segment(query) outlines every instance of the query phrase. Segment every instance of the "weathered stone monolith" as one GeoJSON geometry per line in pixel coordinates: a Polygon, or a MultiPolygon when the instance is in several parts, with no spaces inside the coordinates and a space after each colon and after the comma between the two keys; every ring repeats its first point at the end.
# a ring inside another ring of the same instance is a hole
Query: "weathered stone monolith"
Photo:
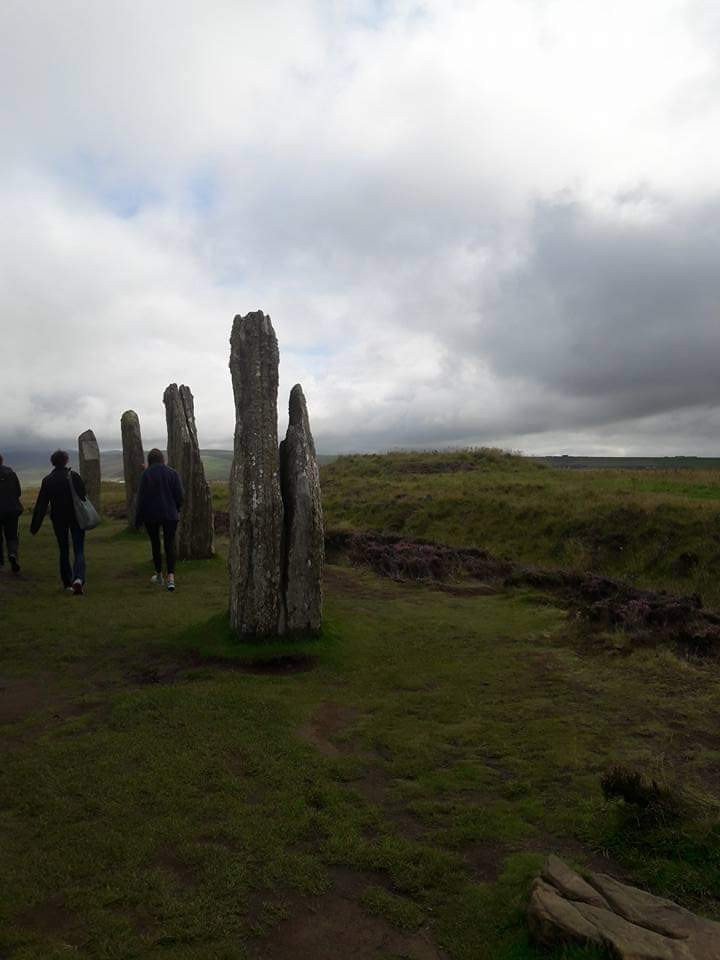
{"type": "Polygon", "coordinates": [[[298,383],[291,391],[289,405],[289,424],[285,440],[280,444],[280,465],[285,524],[284,555],[284,583],[286,626],[288,632],[318,632],[322,622],[322,576],[324,556],[324,539],[319,470],[302,387],[298,383]]]}
{"type": "Polygon", "coordinates": [[[212,497],[201,458],[195,421],[193,396],[188,386],[172,383],[165,391],[163,399],[165,405],[168,435],[167,453],[168,465],[179,472],[184,492],[184,498],[178,528],[178,559],[203,559],[213,556],[213,520],[212,497]]]}
{"type": "Polygon", "coordinates": [[[136,498],[140,480],[145,466],[139,419],[137,413],[131,409],[122,414],[121,421],[121,428],[123,455],[123,464],[128,525],[131,529],[134,525],[136,498]]]}
{"type": "Polygon", "coordinates": [[[260,311],[235,317],[232,330],[230,364],[236,411],[233,461],[230,485],[230,531],[229,554],[230,591],[230,619],[233,630],[241,636],[267,636],[284,632],[284,605],[282,595],[282,567],[283,508],[280,485],[277,428],[277,400],[279,355],[276,337],[269,317],[260,311]]]}
{"type": "Polygon", "coordinates": [[[79,471],[84,483],[88,497],[97,510],[100,510],[101,490],[101,470],[99,448],[94,432],[90,428],[78,436],[79,471]]]}

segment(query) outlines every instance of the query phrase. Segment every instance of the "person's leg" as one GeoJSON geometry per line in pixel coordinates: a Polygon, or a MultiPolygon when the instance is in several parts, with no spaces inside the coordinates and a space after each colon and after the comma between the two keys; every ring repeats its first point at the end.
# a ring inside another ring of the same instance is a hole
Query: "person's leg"
{"type": "Polygon", "coordinates": [[[5,525],[5,514],[0,514],[0,567],[4,566],[4,542],[6,538],[5,525]]]}
{"type": "Polygon", "coordinates": [[[176,547],[176,523],[163,524],[163,535],[167,569],[168,589],[174,589],[175,583],[176,547]]]}
{"type": "Polygon", "coordinates": [[[79,584],[81,589],[85,582],[86,570],[84,551],[85,531],[81,529],[77,524],[73,524],[70,529],[72,537],[74,560],[72,575],[73,579],[73,584],[79,584]]]}
{"type": "Polygon", "coordinates": [[[67,524],[57,523],[53,521],[53,527],[58,544],[59,554],[60,575],[63,584],[66,588],[70,586],[72,581],[72,570],[69,559],[69,529],[67,524]]]}
{"type": "Polygon", "coordinates": [[[176,532],[177,524],[172,523],[163,524],[163,536],[167,570],[168,575],[175,573],[176,557],[176,532]]]}
{"type": "Polygon", "coordinates": [[[160,540],[160,525],[157,523],[146,522],[145,526],[151,543],[152,555],[153,562],[156,575],[160,576],[162,572],[162,560],[160,540]]]}
{"type": "Polygon", "coordinates": [[[7,543],[8,556],[12,571],[17,574],[20,570],[18,559],[19,544],[18,535],[18,528],[19,516],[15,514],[5,516],[3,524],[7,543]]]}

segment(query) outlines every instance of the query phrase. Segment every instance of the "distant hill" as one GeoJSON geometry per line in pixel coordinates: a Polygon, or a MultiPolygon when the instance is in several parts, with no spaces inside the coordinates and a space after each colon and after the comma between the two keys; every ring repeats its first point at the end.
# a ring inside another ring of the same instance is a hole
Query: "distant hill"
{"type": "MultiPolygon", "coordinates": [[[[698,593],[708,605],[720,609],[716,532],[720,500],[718,460],[707,458],[556,458],[551,466],[542,460],[482,449],[450,452],[414,452],[340,457],[321,471],[325,531],[392,535],[407,543],[418,540],[460,548],[479,548],[528,566],[583,571],[623,579],[635,585],[682,594],[698,593]],[[569,469],[557,469],[558,459],[569,469]]],[[[447,562],[431,552],[417,556],[418,565],[447,562]]],[[[393,557],[385,557],[385,571],[392,570],[393,557]]]]}
{"type": "MultiPolygon", "coordinates": [[[[720,458],[710,458],[686,456],[648,457],[590,457],[562,455],[526,458],[532,461],[544,463],[556,468],[576,470],[590,469],[633,470],[697,470],[720,469],[720,458]]],[[[6,463],[14,468],[24,485],[37,485],[50,469],[47,450],[38,451],[32,450],[15,451],[11,449],[3,451],[6,463]]],[[[201,451],[208,481],[225,481],[229,479],[233,454],[232,450],[209,449],[201,451]]],[[[122,450],[101,451],[102,480],[123,482],[122,450]]],[[[337,460],[337,455],[317,455],[321,466],[337,460]]],[[[416,451],[415,455],[422,457],[429,452],[416,451]]],[[[77,465],[76,454],[73,449],[73,466],[77,465]]]]}
{"type": "Polygon", "coordinates": [[[704,470],[720,468],[720,458],[689,456],[641,457],[590,457],[562,455],[556,456],[538,457],[537,459],[553,467],[565,469],[607,469],[640,470],[644,469],[655,470],[704,470]]]}
{"type": "MultiPolygon", "coordinates": [[[[5,462],[17,472],[22,484],[26,486],[37,485],[51,468],[46,451],[15,451],[9,450],[4,454],[5,462]]],[[[205,468],[207,479],[211,481],[225,481],[229,479],[233,454],[233,450],[214,450],[200,450],[205,468]]],[[[123,481],[122,450],[117,450],[101,451],[101,471],[103,481],[123,481]]],[[[331,463],[336,458],[332,455],[318,455],[319,464],[331,463]]],[[[72,466],[77,466],[76,455],[72,466]]]]}

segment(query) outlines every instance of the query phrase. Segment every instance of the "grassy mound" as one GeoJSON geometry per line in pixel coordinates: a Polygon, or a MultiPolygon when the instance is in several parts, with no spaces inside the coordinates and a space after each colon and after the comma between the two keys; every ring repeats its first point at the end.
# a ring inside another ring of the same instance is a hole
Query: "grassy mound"
{"type": "Polygon", "coordinates": [[[478,547],[522,563],[586,570],[623,578],[642,586],[668,589],[680,593],[699,592],[707,604],[720,607],[720,471],[624,470],[563,471],[523,457],[485,449],[443,453],[402,453],[342,457],[322,469],[323,499],[327,529],[388,533],[460,547],[478,547]]]}

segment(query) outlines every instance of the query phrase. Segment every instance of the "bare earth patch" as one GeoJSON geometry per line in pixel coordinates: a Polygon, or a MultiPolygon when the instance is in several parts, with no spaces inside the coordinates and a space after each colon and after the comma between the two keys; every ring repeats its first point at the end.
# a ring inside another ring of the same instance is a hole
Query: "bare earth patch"
{"type": "Polygon", "coordinates": [[[321,704],[315,711],[308,721],[299,731],[300,737],[315,747],[323,754],[327,756],[336,756],[341,753],[341,749],[333,740],[333,736],[356,719],[360,714],[359,710],[330,701],[321,704]]]}
{"type": "Polygon", "coordinates": [[[14,679],[8,678],[0,678],[0,724],[15,723],[24,720],[31,715],[49,707],[48,688],[42,679],[34,678],[29,679],[21,678],[14,679]]]}
{"type": "Polygon", "coordinates": [[[375,881],[372,877],[348,870],[336,870],[332,889],[320,896],[292,895],[289,905],[290,919],[281,921],[271,934],[258,945],[252,955],[257,960],[295,960],[304,956],[316,960],[378,960],[395,957],[411,960],[446,960],[446,956],[434,943],[427,929],[409,933],[397,931],[381,917],[368,915],[358,901],[363,891],[375,881]]]}
{"type": "Polygon", "coordinates": [[[507,844],[497,841],[481,841],[470,845],[464,849],[463,858],[470,868],[475,879],[481,882],[488,883],[496,882],[501,872],[502,864],[510,851],[507,844]]]}
{"type": "Polygon", "coordinates": [[[173,876],[181,887],[191,887],[195,885],[198,879],[196,870],[193,866],[185,861],[172,846],[167,845],[160,848],[153,859],[153,864],[162,869],[173,876]]]}
{"type": "Polygon", "coordinates": [[[17,916],[17,921],[20,926],[30,931],[74,948],[81,943],[82,939],[78,918],[67,909],[61,896],[57,895],[39,904],[22,910],[17,916]]]}

